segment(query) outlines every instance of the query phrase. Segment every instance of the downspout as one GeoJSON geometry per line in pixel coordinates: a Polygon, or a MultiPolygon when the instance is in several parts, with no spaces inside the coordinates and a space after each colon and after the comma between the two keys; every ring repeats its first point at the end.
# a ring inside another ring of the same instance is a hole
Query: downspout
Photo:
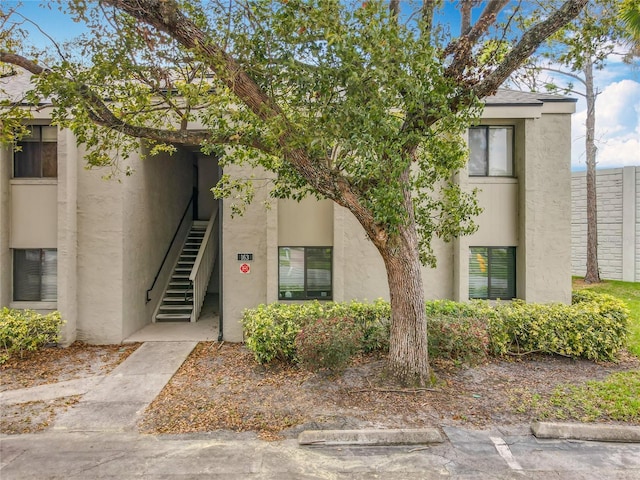
{"type": "MultiPolygon", "coordinates": [[[[219,296],[219,329],[218,342],[223,342],[223,294],[224,286],[223,277],[224,279],[223,270],[223,257],[224,259],[223,250],[223,223],[224,219],[223,212],[223,199],[219,199],[218,202],[218,237],[219,241],[218,254],[219,263],[218,274],[219,296]]],[[[221,168],[219,172],[221,175],[221,168]]]]}

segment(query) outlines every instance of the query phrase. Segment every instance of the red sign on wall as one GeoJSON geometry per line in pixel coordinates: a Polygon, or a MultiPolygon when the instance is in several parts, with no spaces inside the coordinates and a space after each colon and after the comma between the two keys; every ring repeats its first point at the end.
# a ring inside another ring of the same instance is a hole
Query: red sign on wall
{"type": "Polygon", "coordinates": [[[250,271],[250,265],[246,263],[243,263],[240,267],[240,271],[245,274],[249,273],[250,271]]]}

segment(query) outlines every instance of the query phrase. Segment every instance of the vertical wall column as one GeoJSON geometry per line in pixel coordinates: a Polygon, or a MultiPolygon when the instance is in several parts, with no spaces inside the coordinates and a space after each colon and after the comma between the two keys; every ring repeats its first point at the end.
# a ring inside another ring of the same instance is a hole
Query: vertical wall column
{"type": "Polygon", "coordinates": [[[630,166],[623,168],[622,191],[623,201],[622,210],[622,280],[631,282],[640,281],[640,272],[635,273],[636,259],[636,250],[639,246],[635,243],[640,241],[636,235],[636,224],[638,220],[636,216],[638,193],[636,190],[636,173],[637,167],[630,166]]]}
{"type": "Polygon", "coordinates": [[[67,345],[76,340],[78,307],[77,302],[77,172],[76,164],[77,160],[77,150],[75,146],[75,140],[71,131],[66,129],[58,132],[58,177],[57,200],[58,223],[57,234],[58,267],[57,276],[58,283],[57,296],[57,307],[65,321],[62,334],[62,343],[67,345]]]}
{"type": "Polygon", "coordinates": [[[9,147],[0,147],[0,306],[8,306],[11,301],[11,253],[9,245],[10,211],[10,184],[9,180],[11,176],[11,151],[9,147]]]}

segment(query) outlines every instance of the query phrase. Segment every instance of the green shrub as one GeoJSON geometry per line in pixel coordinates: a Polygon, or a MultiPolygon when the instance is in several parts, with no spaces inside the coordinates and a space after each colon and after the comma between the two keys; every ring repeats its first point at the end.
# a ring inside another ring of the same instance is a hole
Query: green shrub
{"type": "Polygon", "coordinates": [[[431,358],[438,358],[449,359],[470,364],[479,364],[487,358],[489,346],[489,336],[487,320],[483,318],[470,316],[444,316],[429,316],[427,325],[428,335],[428,350],[431,358]]]}
{"type": "Polygon", "coordinates": [[[304,366],[312,370],[323,368],[336,371],[344,369],[353,355],[362,349],[363,341],[363,331],[352,318],[333,317],[328,319],[320,318],[307,323],[296,336],[295,345],[299,362],[304,366]]]}
{"type": "Polygon", "coordinates": [[[625,345],[628,323],[628,313],[623,303],[613,297],[589,292],[585,294],[576,291],[572,305],[556,304],[543,305],[537,304],[527,304],[519,300],[495,306],[496,317],[492,317],[491,331],[492,351],[497,354],[534,352],[551,353],[574,357],[581,357],[593,360],[614,360],[617,354],[625,345]]]}
{"type": "MultiPolygon", "coordinates": [[[[426,303],[428,343],[430,353],[433,357],[448,358],[468,363],[477,363],[489,355],[521,354],[529,352],[552,353],[595,360],[613,360],[625,343],[628,326],[628,312],[623,303],[614,297],[585,290],[573,294],[573,305],[554,304],[550,305],[528,304],[519,300],[491,305],[485,301],[462,303],[445,300],[430,301],[426,303]]],[[[321,303],[316,301],[299,304],[273,304],[244,311],[243,321],[246,343],[258,362],[267,363],[275,359],[297,361],[296,337],[308,324],[323,319],[345,319],[345,329],[355,328],[360,332],[361,350],[367,352],[388,350],[391,312],[389,303],[382,300],[369,304],[357,302],[345,303],[321,303]]],[[[339,322],[334,328],[340,330],[339,322]]]]}
{"type": "Polygon", "coordinates": [[[245,310],[242,319],[246,345],[254,354],[256,361],[263,364],[273,360],[296,361],[295,338],[304,326],[321,318],[345,318],[353,320],[355,327],[361,332],[362,348],[366,352],[388,348],[390,309],[389,303],[378,299],[375,303],[367,304],[359,302],[341,303],[330,302],[322,303],[315,301],[298,304],[290,304],[276,303],[245,310]]]}
{"type": "Polygon", "coordinates": [[[55,312],[43,315],[31,310],[17,310],[4,307],[0,312],[0,364],[5,362],[11,355],[16,354],[22,355],[25,351],[34,351],[45,345],[59,341],[60,329],[63,323],[59,313],[55,312]]]}

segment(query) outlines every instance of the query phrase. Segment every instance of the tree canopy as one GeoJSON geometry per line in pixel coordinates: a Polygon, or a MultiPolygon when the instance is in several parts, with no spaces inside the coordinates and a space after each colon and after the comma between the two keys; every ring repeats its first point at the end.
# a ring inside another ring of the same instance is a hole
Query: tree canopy
{"type": "MultiPolygon", "coordinates": [[[[390,366],[399,377],[424,383],[429,379],[424,295],[419,262],[435,265],[431,242],[436,237],[446,240],[475,231],[472,218],[479,211],[472,192],[463,192],[455,178],[467,161],[463,130],[479,115],[480,99],[491,94],[549,37],[578,15],[588,0],[567,0],[522,30],[513,20],[527,5],[506,0],[445,2],[428,0],[422,2],[321,0],[101,0],[95,4],[77,0],[62,5],[90,30],[74,44],[57,46],[52,57],[38,59],[20,50],[19,28],[6,29],[0,40],[0,60],[33,73],[34,87],[27,100],[34,104],[41,96],[55,99],[53,122],[72,129],[79,141],[89,148],[87,160],[90,165],[126,165],[123,160],[138,144],[139,137],[149,140],[157,150],[170,150],[176,145],[198,146],[203,152],[222,154],[221,162],[259,166],[274,173],[272,196],[298,198],[311,194],[333,200],[353,213],[383,258],[388,274],[392,311],[390,366]],[[451,29],[452,5],[458,9],[460,30],[451,29]]],[[[23,121],[22,110],[5,102],[3,139],[14,140],[16,125],[23,121]]],[[[222,195],[238,188],[251,198],[251,185],[224,175],[216,191],[222,195]]]]}

